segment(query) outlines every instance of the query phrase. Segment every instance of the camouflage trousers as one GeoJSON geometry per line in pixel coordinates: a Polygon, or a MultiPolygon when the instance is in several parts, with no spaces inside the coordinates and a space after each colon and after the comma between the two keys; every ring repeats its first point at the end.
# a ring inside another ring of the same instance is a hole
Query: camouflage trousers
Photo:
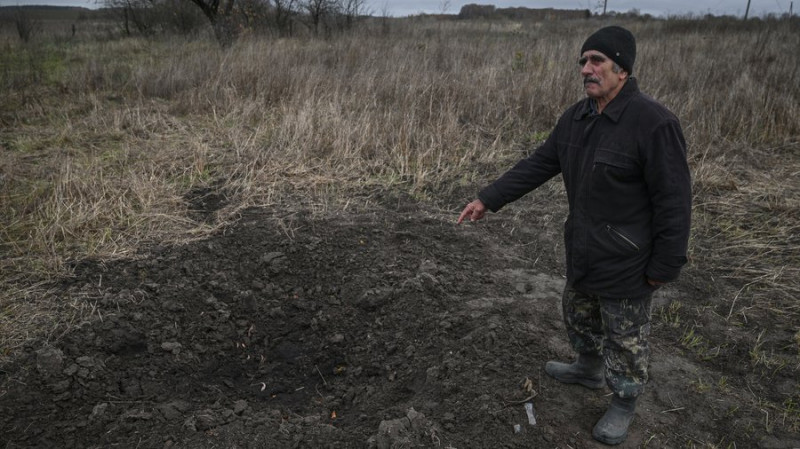
{"type": "Polygon", "coordinates": [[[602,355],[605,363],[605,376],[608,386],[617,396],[625,398],[636,397],[642,393],[648,380],[648,368],[650,351],[647,339],[650,333],[651,309],[652,295],[631,299],[608,299],[583,293],[567,286],[564,291],[562,300],[563,316],[570,342],[574,350],[580,354],[589,354],[602,355]]]}

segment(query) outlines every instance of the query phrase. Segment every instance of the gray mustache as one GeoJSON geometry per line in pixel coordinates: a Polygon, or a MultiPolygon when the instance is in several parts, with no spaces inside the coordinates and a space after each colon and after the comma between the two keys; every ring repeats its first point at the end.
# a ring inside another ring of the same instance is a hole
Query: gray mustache
{"type": "Polygon", "coordinates": [[[587,77],[585,78],[584,79],[583,84],[586,85],[590,83],[600,84],[600,83],[599,79],[591,77],[587,77]]]}

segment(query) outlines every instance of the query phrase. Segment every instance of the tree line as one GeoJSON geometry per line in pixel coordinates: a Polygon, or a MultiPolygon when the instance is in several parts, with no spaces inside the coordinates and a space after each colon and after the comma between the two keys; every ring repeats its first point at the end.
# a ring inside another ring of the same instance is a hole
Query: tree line
{"type": "Polygon", "coordinates": [[[333,31],[351,29],[359,19],[371,14],[366,5],[366,0],[104,0],[104,5],[118,17],[125,33],[150,35],[162,32],[194,33],[201,29],[206,21],[211,24],[216,39],[224,46],[229,45],[245,32],[269,32],[284,36],[292,36],[300,25],[315,35],[327,34],[333,31]]]}

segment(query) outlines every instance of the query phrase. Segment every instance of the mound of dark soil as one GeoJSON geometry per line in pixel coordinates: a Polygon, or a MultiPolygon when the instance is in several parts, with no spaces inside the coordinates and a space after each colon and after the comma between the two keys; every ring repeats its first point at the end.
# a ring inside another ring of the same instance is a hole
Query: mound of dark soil
{"type": "MultiPolygon", "coordinates": [[[[23,354],[2,367],[0,390],[0,441],[3,447],[257,448],[286,447],[563,447],[595,447],[590,431],[608,403],[607,392],[561,385],[542,374],[546,359],[571,357],[560,317],[560,221],[540,215],[527,221],[499,215],[477,225],[454,226],[455,212],[424,211],[421,206],[412,210],[379,209],[369,213],[340,213],[315,216],[301,212],[279,216],[268,210],[249,210],[236,225],[213,237],[181,246],[160,248],[138,259],[109,263],[84,263],[58,289],[60,300],[93,310],[92,319],[76,324],[52,345],[32,344],[23,354]],[[531,425],[524,403],[532,403],[537,424],[531,425]]],[[[684,445],[687,434],[699,442],[737,433],[736,424],[718,419],[724,405],[702,405],[687,386],[700,368],[656,335],[651,387],[640,408],[628,446],[666,447],[684,445]]],[[[662,304],[678,292],[679,284],[658,297],[662,304]]]]}

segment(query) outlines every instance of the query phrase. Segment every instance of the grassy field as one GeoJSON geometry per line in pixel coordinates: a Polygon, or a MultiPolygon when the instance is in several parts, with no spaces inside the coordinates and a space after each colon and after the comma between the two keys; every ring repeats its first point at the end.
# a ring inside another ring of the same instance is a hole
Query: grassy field
{"type": "MultiPolygon", "coordinates": [[[[575,61],[585,36],[608,22],[598,19],[544,23],[437,21],[427,17],[392,21],[389,32],[378,23],[326,39],[242,37],[231,49],[223,50],[212,40],[174,37],[113,39],[56,27],[24,45],[5,27],[0,42],[0,346],[7,356],[32,338],[51,338],[87,313],[82,307],[48,301],[50,281],[70,276],[70,267],[85,257],[108,259],[131,256],[142,247],[204,237],[237,217],[237,212],[249,206],[276,205],[302,197],[314,209],[341,208],[384,190],[401,191],[416,199],[456,210],[474,191],[545,138],[563,109],[583,96],[575,61]],[[223,207],[212,217],[198,218],[191,205],[205,194],[214,194],[223,207]]],[[[689,273],[710,274],[716,297],[707,306],[724,319],[741,324],[766,314],[797,334],[783,354],[800,352],[800,333],[796,327],[800,313],[800,113],[800,22],[793,20],[627,20],[622,22],[638,37],[639,53],[635,69],[642,90],[666,104],[680,117],[689,143],[695,198],[689,273]]],[[[799,359],[775,355],[758,346],[767,367],[800,365],[799,359]]]]}

